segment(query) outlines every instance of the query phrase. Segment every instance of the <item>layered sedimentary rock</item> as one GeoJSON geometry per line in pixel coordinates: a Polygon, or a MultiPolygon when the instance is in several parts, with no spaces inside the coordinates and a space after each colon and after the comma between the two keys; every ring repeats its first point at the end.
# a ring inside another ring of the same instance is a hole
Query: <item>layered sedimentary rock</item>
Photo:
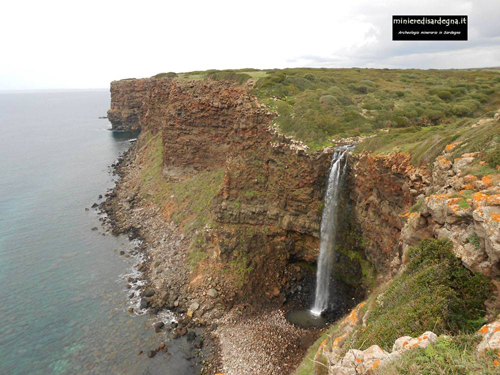
{"type": "Polygon", "coordinates": [[[111,83],[111,107],[108,111],[108,118],[112,125],[112,131],[136,131],[141,129],[141,123],[140,121],[143,116],[143,111],[142,107],[146,96],[153,84],[152,80],[132,79],[116,81],[111,83]]]}
{"type": "Polygon", "coordinates": [[[130,123],[134,127],[155,134],[161,133],[163,148],[163,177],[173,183],[207,170],[224,169],[223,183],[211,203],[210,222],[200,233],[203,250],[213,262],[225,262],[236,266],[245,273],[252,272],[241,287],[271,296],[279,295],[281,286],[287,282],[287,265],[296,260],[316,261],[319,247],[319,230],[323,196],[332,150],[308,154],[298,144],[274,131],[272,127],[273,115],[243,87],[235,86],[229,82],[211,81],[184,81],[176,79],[144,79],[140,80],[112,82],[112,119],[119,119],[112,125],[130,123]]]}
{"type": "Polygon", "coordinates": [[[399,269],[402,250],[402,245],[400,241],[400,233],[406,221],[400,216],[417,202],[417,197],[424,195],[431,183],[430,172],[425,168],[416,168],[410,164],[410,155],[401,153],[395,153],[387,155],[373,155],[364,153],[359,155],[353,155],[350,160],[353,166],[353,172],[351,176],[352,197],[354,202],[354,212],[355,220],[359,223],[368,257],[376,267],[380,274],[390,275],[399,269]]]}

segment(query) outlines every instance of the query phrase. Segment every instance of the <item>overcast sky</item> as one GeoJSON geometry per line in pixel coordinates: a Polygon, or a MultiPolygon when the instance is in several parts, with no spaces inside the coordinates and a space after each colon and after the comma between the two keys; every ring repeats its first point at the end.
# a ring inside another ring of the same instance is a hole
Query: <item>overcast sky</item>
{"type": "Polygon", "coordinates": [[[252,1],[232,0],[228,1],[206,0],[202,1],[94,0],[79,1],[69,0],[4,1],[0,7],[2,18],[0,24],[0,90],[55,88],[106,88],[113,79],[148,77],[159,72],[238,68],[279,68],[305,66],[322,67],[455,68],[500,66],[500,0],[362,0],[252,1]],[[469,42],[392,42],[391,19],[392,14],[469,15],[469,42]]]}

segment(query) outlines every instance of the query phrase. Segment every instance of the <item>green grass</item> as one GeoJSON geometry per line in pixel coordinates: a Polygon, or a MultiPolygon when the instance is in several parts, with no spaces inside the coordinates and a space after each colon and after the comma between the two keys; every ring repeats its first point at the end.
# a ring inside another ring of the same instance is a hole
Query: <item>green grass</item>
{"type": "Polygon", "coordinates": [[[428,346],[425,350],[418,348],[404,352],[401,358],[375,371],[375,375],[412,375],[416,374],[435,375],[492,375],[500,373],[498,367],[493,364],[494,358],[498,358],[495,353],[490,352],[483,355],[478,355],[476,351],[476,347],[479,341],[479,337],[474,335],[460,335],[453,337],[440,336],[436,344],[428,346]]]}
{"type": "Polygon", "coordinates": [[[424,198],[420,198],[411,208],[410,206],[409,212],[411,213],[415,212],[419,212],[422,205],[424,201],[424,198]]]}
{"type": "Polygon", "coordinates": [[[473,235],[469,237],[467,241],[473,245],[474,245],[475,248],[479,250],[480,248],[481,250],[481,244],[478,236],[475,232],[473,235]]]}
{"type": "Polygon", "coordinates": [[[448,240],[424,240],[419,246],[409,250],[407,269],[393,280],[388,288],[378,296],[370,314],[365,328],[360,328],[353,340],[353,347],[363,350],[376,343],[384,349],[390,351],[395,340],[399,337],[407,335],[415,337],[429,330],[439,334],[472,333],[483,324],[484,302],[490,294],[490,283],[485,277],[471,272],[465,268],[452,252],[452,244],[448,240]]]}
{"type": "MultiPolygon", "coordinates": [[[[210,220],[210,208],[213,198],[219,191],[222,184],[224,173],[224,168],[200,172],[177,182],[169,182],[163,178],[163,148],[161,133],[154,135],[148,132],[142,132],[139,141],[139,153],[143,158],[137,180],[142,198],[155,204],[164,211],[169,212],[169,218],[178,225],[186,234],[195,233],[204,227],[210,220]]],[[[194,235],[192,239],[188,261],[190,269],[194,269],[207,256],[204,251],[204,241],[202,235],[194,235]]]]}
{"type": "MultiPolygon", "coordinates": [[[[240,69],[196,71],[176,74],[178,79],[189,80],[213,79],[218,80],[229,80],[240,86],[252,77],[257,83],[251,92],[279,115],[275,120],[281,132],[293,136],[309,145],[312,151],[332,145],[332,139],[352,136],[374,134],[381,129],[391,129],[391,134],[372,141],[364,149],[388,152],[396,145],[416,154],[415,158],[431,160],[442,151],[445,145],[462,135],[453,131],[461,120],[475,119],[481,116],[491,117],[500,106],[500,70],[401,70],[379,69],[321,69],[305,68],[257,70],[259,69],[240,69]],[[412,136],[407,140],[409,133],[419,133],[412,136]],[[410,132],[403,131],[410,128],[410,132]]],[[[477,141],[475,147],[481,149],[481,142],[477,141]]]]}
{"type": "MultiPolygon", "coordinates": [[[[485,160],[491,155],[491,151],[500,140],[500,122],[491,122],[478,128],[470,128],[476,120],[470,119],[458,120],[446,125],[423,127],[416,126],[402,129],[391,129],[386,133],[381,133],[377,137],[366,140],[356,147],[356,152],[368,151],[378,153],[389,153],[394,151],[409,152],[412,157],[412,163],[416,165],[432,163],[448,144],[455,142],[462,142],[450,153],[453,158],[468,152],[479,152],[480,159],[485,160]]],[[[478,166],[475,173],[472,169],[471,174],[480,175],[499,173],[496,169],[486,166],[478,166]]]]}

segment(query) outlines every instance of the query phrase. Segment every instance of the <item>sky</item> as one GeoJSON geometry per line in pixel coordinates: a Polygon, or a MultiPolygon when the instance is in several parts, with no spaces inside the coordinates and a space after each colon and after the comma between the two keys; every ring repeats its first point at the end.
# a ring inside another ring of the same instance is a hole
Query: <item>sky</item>
{"type": "Polygon", "coordinates": [[[2,2],[0,29],[0,90],[72,88],[106,88],[113,79],[148,77],[161,72],[182,72],[207,69],[313,67],[419,68],[464,68],[500,66],[500,0],[326,0],[288,1],[274,0],[231,1],[206,0],[202,1],[96,0],[79,1],[71,0],[18,0],[2,2]],[[392,42],[392,15],[469,15],[469,41],[392,42]]]}

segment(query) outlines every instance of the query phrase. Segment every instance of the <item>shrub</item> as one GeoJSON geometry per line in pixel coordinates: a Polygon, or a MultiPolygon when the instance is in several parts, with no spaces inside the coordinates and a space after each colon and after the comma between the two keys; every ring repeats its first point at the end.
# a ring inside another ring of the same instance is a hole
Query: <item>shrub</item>
{"type": "Polygon", "coordinates": [[[368,91],[368,87],[363,85],[350,85],[349,87],[351,91],[361,94],[366,94],[368,91]]]}
{"type": "Polygon", "coordinates": [[[208,75],[207,77],[214,80],[224,80],[235,81],[241,84],[245,83],[247,81],[252,78],[249,74],[243,73],[239,73],[228,71],[221,71],[219,72],[215,72],[208,75]]]}
{"type": "Polygon", "coordinates": [[[305,73],[304,78],[310,81],[314,81],[316,80],[316,76],[310,73],[307,74],[306,75],[305,73]]]}
{"type": "Polygon", "coordinates": [[[153,78],[172,78],[177,77],[177,74],[174,72],[170,72],[166,73],[160,73],[153,76],[153,78]]]}
{"type": "Polygon", "coordinates": [[[429,329],[439,335],[445,333],[473,332],[482,325],[483,305],[490,292],[490,283],[484,276],[473,273],[464,267],[459,259],[453,254],[451,241],[430,239],[421,242],[419,246],[409,250],[407,256],[407,269],[393,280],[387,290],[378,296],[365,328],[360,331],[356,339],[356,348],[366,348],[376,343],[388,351],[398,337],[408,335],[416,337],[429,329]]]}
{"type": "Polygon", "coordinates": [[[466,100],[454,105],[453,105],[451,110],[454,115],[459,116],[466,116],[471,115],[474,111],[478,109],[480,105],[477,101],[473,100],[466,100]]]}
{"type": "Polygon", "coordinates": [[[498,168],[496,167],[500,165],[500,149],[498,146],[497,149],[491,153],[488,157],[487,161],[489,166],[492,168],[498,168]]]}

